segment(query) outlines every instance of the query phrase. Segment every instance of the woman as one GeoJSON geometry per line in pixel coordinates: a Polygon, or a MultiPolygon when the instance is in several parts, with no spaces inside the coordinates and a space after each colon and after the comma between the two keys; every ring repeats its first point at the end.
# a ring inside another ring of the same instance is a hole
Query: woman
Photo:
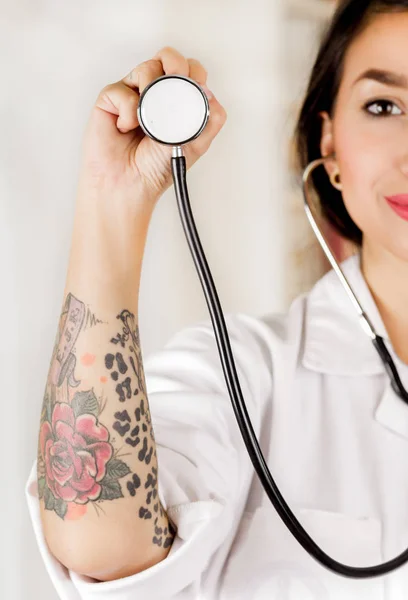
{"type": "MultiPolygon", "coordinates": [[[[161,350],[142,362],[137,317],[137,297],[145,239],[153,208],[172,181],[169,166],[171,149],[153,144],[139,129],[135,109],[143,87],[164,73],[181,73],[205,85],[207,73],[201,64],[166,47],[151,60],[141,64],[118,83],[105,87],[99,96],[86,133],[71,252],[62,313],[46,387],[40,425],[38,455],[26,486],[27,501],[42,557],[60,597],[68,600],[127,599],[324,599],[365,598],[395,600],[403,598],[408,585],[408,565],[383,577],[360,580],[339,577],[311,558],[286,529],[255,474],[233,414],[210,319],[179,331],[161,350]],[[97,318],[90,328],[85,302],[97,318]]],[[[379,356],[358,323],[358,318],[334,271],[330,271],[308,292],[295,299],[286,315],[272,314],[259,318],[239,313],[225,316],[245,403],[266,460],[282,494],[307,532],[331,557],[351,566],[371,566],[396,557],[408,544],[408,407],[394,392],[379,356]]],[[[408,193],[408,1],[347,0],[339,6],[317,56],[297,127],[300,169],[321,156],[335,156],[313,172],[313,180],[325,214],[342,235],[357,243],[359,252],[341,265],[378,334],[383,336],[403,382],[408,387],[408,210],[395,205],[407,199],[392,196],[408,193]]],[[[225,109],[211,96],[211,119],[203,134],[185,149],[188,168],[206,151],[226,120],[225,109]]]]}

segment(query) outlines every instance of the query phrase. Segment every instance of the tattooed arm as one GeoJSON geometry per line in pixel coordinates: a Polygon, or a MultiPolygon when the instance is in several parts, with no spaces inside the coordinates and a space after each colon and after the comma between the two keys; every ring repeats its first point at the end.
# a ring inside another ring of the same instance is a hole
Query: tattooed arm
{"type": "Polygon", "coordinates": [[[116,579],[143,570],[165,558],[170,550],[175,532],[159,500],[156,446],[146,390],[137,317],[138,295],[142,258],[151,212],[140,211],[131,227],[106,227],[99,208],[88,197],[85,202],[79,195],[63,304],[46,385],[40,423],[38,450],[38,484],[44,533],[51,552],[67,567],[100,580],[116,579]]]}
{"type": "MultiPolygon", "coordinates": [[[[157,456],[144,377],[137,318],[141,266],[148,227],[154,207],[172,182],[170,145],[157,144],[140,130],[136,111],[142,90],[159,76],[178,73],[205,85],[208,73],[198,60],[186,58],[173,48],[165,46],[151,59],[140,64],[121,80],[102,88],[90,116],[84,138],[73,236],[62,310],[44,396],[38,443],[38,488],[41,499],[41,517],[45,538],[52,553],[67,567],[101,580],[116,579],[142,570],[166,558],[176,533],[159,501],[157,456]]],[[[211,116],[202,135],[184,146],[187,171],[205,152],[226,121],[226,112],[222,105],[211,95],[211,116]]]]}

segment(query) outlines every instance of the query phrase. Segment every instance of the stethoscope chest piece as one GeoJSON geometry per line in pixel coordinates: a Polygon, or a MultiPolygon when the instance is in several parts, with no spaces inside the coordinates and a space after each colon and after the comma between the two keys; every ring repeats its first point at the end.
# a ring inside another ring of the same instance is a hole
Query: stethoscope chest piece
{"type": "Polygon", "coordinates": [[[208,100],[206,94],[194,80],[180,75],[165,75],[156,79],[145,87],[140,97],[137,113],[140,126],[146,135],[160,143],[175,146],[182,146],[198,137],[207,124],[210,112],[208,100]]]}

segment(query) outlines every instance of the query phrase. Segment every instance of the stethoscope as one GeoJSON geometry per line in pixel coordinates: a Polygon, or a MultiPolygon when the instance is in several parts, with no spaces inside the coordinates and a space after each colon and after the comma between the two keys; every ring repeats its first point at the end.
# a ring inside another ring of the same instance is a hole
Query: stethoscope
{"type": "MultiPolygon", "coordinates": [[[[353,578],[368,578],[388,573],[408,562],[408,549],[394,559],[372,567],[351,567],[334,560],[317,545],[304,529],[290,509],[277,487],[267,466],[250,421],[240,387],[222,311],[213,281],[199,238],[191,211],[186,181],[186,161],[181,147],[199,136],[209,120],[210,110],[207,96],[198,83],[187,77],[179,75],[163,75],[147,85],[141,94],[137,111],[140,126],[149,137],[159,143],[174,146],[171,161],[174,184],[181,220],[205,295],[211,318],[226,382],[238,424],[250,457],[264,489],[279,515],[289,530],[306,551],[326,568],[340,575],[353,578]]],[[[308,181],[311,172],[327,160],[333,160],[333,155],[312,161],[306,168],[303,175],[304,208],[316,236],[333,268],[337,274],[358,314],[360,323],[364,331],[371,339],[391,379],[392,387],[401,399],[408,404],[408,394],[401,381],[392,358],[385,345],[382,337],[378,335],[364,311],[317,225],[310,208],[308,181]]]]}

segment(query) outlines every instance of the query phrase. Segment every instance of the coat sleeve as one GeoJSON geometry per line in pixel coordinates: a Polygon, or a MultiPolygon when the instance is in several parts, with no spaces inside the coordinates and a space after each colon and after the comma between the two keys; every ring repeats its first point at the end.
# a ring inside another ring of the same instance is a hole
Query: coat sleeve
{"type": "MultiPolygon", "coordinates": [[[[108,582],[100,582],[66,568],[49,551],[42,532],[36,482],[36,460],[33,465],[25,487],[26,498],[36,539],[44,564],[61,600],[177,600],[198,598],[201,576],[210,566],[212,556],[239,522],[245,503],[254,471],[237,423],[225,380],[211,319],[181,329],[161,349],[149,355],[144,363],[148,399],[157,448],[159,497],[177,533],[167,558],[140,573],[108,582]]],[[[255,433],[259,436],[263,407],[271,400],[272,380],[268,327],[260,318],[240,313],[227,313],[225,320],[241,390],[255,433]]]]}

